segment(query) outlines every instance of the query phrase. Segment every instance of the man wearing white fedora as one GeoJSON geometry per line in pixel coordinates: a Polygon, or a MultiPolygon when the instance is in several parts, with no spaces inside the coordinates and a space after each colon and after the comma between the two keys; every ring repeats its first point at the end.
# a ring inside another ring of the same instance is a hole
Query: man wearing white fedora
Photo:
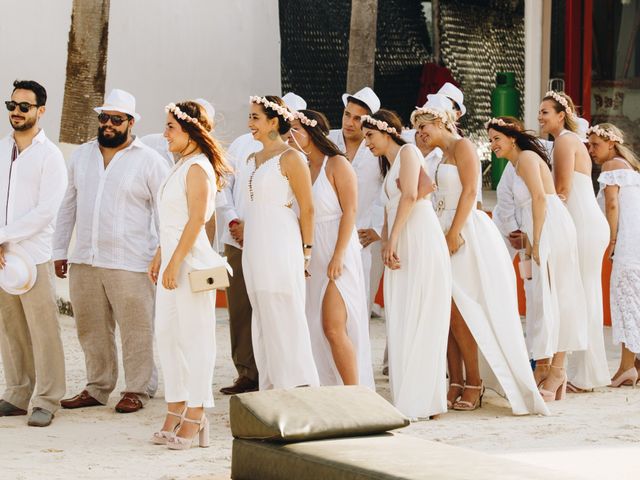
{"type": "Polygon", "coordinates": [[[169,169],[166,161],[132,134],[133,125],[141,119],[135,108],[135,98],[128,92],[114,88],[108,95],[103,106],[94,109],[98,114],[98,137],[80,146],[72,155],[69,164],[69,185],[59,214],[54,241],[55,274],[65,279],[69,263],[69,284],[78,337],[85,356],[87,385],[77,396],[61,401],[63,408],[79,408],[106,404],[110,394],[116,387],[118,368],[115,334],[116,322],[120,330],[125,378],[125,389],[116,407],[117,412],[128,413],[140,410],[154,388],[153,335],[154,290],[145,273],[158,245],[157,224],[157,193],[169,169]],[[70,255],[68,251],[74,225],[76,232],[75,248],[70,255]]]}
{"type": "Polygon", "coordinates": [[[330,131],[329,138],[337,145],[340,150],[345,152],[356,173],[358,184],[358,202],[356,218],[356,226],[363,249],[362,255],[365,280],[370,312],[374,301],[375,297],[384,268],[381,256],[380,234],[384,220],[383,207],[381,200],[382,177],[377,158],[373,156],[365,144],[360,120],[363,115],[370,115],[379,110],[381,105],[379,98],[371,88],[365,87],[353,94],[345,93],[342,97],[344,108],[342,119],[342,128],[330,131]]]}
{"type": "Polygon", "coordinates": [[[48,426],[66,390],[64,356],[58,322],[53,270],[51,245],[55,221],[67,184],[66,166],[62,153],[47,137],[38,124],[44,112],[47,96],[45,88],[33,81],[15,81],[10,101],[5,102],[14,133],[0,140],[0,346],[7,387],[0,401],[0,416],[26,415],[30,400],[34,410],[27,424],[33,426],[48,426]]]}
{"type": "MultiPolygon", "coordinates": [[[[229,176],[223,192],[226,198],[224,205],[217,205],[216,211],[221,226],[220,231],[225,250],[225,254],[234,273],[230,280],[230,285],[227,289],[232,359],[238,375],[233,384],[221,388],[221,394],[230,395],[258,390],[258,373],[253,352],[251,323],[252,317],[252,309],[247,292],[242,267],[242,250],[245,206],[243,200],[248,197],[248,180],[250,172],[246,160],[249,155],[262,149],[262,144],[254,139],[250,132],[235,139],[227,150],[228,160],[233,168],[233,174],[229,176]]],[[[290,110],[296,111],[305,109],[308,105],[303,98],[290,91],[281,98],[290,110]]]]}

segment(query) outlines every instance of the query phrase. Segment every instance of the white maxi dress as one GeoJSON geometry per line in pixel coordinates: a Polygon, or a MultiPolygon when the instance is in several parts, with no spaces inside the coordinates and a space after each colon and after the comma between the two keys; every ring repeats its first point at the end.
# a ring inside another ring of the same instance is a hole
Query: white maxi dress
{"type": "Polygon", "coordinates": [[[224,264],[224,260],[213,250],[203,227],[199,232],[194,245],[185,258],[179,270],[176,290],[166,290],[161,283],[164,271],[178,243],[189,217],[186,186],[187,173],[193,165],[198,165],[207,173],[210,183],[210,195],[205,218],[210,219],[215,208],[216,179],[212,164],[201,154],[176,163],[159,191],[159,224],[162,258],[156,295],[155,334],[165,387],[165,401],[170,402],[187,402],[188,407],[214,407],[212,388],[216,349],[215,324],[215,292],[191,292],[188,273],[196,269],[206,269],[224,264]]]}
{"type": "MultiPolygon", "coordinates": [[[[325,157],[321,170],[313,185],[313,195],[315,218],[313,253],[308,269],[311,276],[306,280],[306,311],[315,362],[317,367],[321,385],[342,385],[343,383],[334,361],[330,345],[324,333],[322,315],[322,304],[329,281],[327,270],[335,249],[342,217],[342,209],[337,195],[326,174],[327,157],[325,157]]],[[[358,383],[375,390],[372,365],[369,331],[369,318],[360,243],[358,239],[357,231],[354,227],[344,258],[343,271],[335,283],[345,305],[347,313],[347,334],[353,344],[356,354],[358,374],[358,383]]]]}
{"type": "MultiPolygon", "coordinates": [[[[452,276],[453,280],[452,295],[455,302],[485,359],[506,395],[515,415],[538,413],[548,415],[548,410],[538,390],[530,364],[518,310],[516,280],[511,258],[500,233],[488,215],[474,207],[460,233],[465,243],[451,256],[452,276]]],[[[450,229],[462,191],[462,187],[457,166],[448,164],[440,164],[437,170],[436,212],[445,235],[450,229]]]]}
{"type": "Polygon", "coordinates": [[[604,189],[611,184],[619,187],[619,210],[618,229],[613,259],[613,265],[610,283],[611,313],[612,323],[612,338],[614,344],[624,343],[627,349],[637,354],[640,354],[640,249],[637,242],[640,237],[640,173],[631,169],[618,169],[601,173],[598,179],[601,186],[598,200],[604,210],[604,189]]]}
{"type": "Polygon", "coordinates": [[[577,387],[583,389],[591,389],[608,385],[610,380],[604,341],[602,282],[602,265],[604,254],[609,242],[609,229],[607,221],[599,207],[593,189],[591,177],[579,172],[573,171],[572,188],[566,202],[566,206],[573,220],[576,230],[581,277],[585,293],[587,320],[587,350],[575,352],[568,360],[568,380],[577,387]]]}
{"type": "MultiPolygon", "coordinates": [[[[397,251],[402,267],[394,270],[385,267],[384,282],[384,295],[387,332],[390,387],[394,405],[404,414],[412,419],[425,418],[447,411],[446,394],[446,354],[451,308],[451,264],[445,239],[432,206],[432,199],[428,196],[415,202],[398,240],[397,251]]],[[[386,175],[383,190],[389,233],[394,223],[401,194],[396,182],[399,177],[401,160],[399,155],[386,175]]],[[[400,149],[411,148],[416,150],[424,169],[424,159],[415,145],[405,145],[400,149]]]]}
{"type": "Polygon", "coordinates": [[[305,314],[305,290],[304,261],[299,221],[293,209],[294,195],[287,179],[282,173],[280,167],[280,155],[270,158],[256,168],[254,154],[248,158],[252,171],[248,181],[245,224],[242,263],[248,295],[253,309],[252,322],[252,339],[255,359],[259,374],[259,390],[291,388],[304,385],[319,386],[318,374],[313,357],[310,336],[305,314]]]}
{"type": "MultiPolygon", "coordinates": [[[[586,302],[581,279],[576,230],[568,210],[556,194],[546,194],[546,213],[539,245],[540,266],[532,259],[532,278],[530,286],[531,302],[527,299],[526,341],[529,351],[529,356],[535,360],[549,358],[558,352],[569,352],[585,350],[587,346],[587,320],[586,302]]],[[[515,202],[521,213],[523,228],[531,244],[533,242],[533,224],[532,201],[528,188],[520,176],[516,176],[513,189],[515,202]]]]}

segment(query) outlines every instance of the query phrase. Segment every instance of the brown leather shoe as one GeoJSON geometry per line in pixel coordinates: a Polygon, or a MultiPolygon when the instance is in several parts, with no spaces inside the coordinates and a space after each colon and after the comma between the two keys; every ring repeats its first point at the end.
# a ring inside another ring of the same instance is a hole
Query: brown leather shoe
{"type": "Polygon", "coordinates": [[[143,404],[137,394],[128,392],[125,392],[115,408],[116,412],[121,413],[133,413],[143,408],[143,404]]]}
{"type": "Polygon", "coordinates": [[[226,395],[231,395],[249,392],[258,391],[258,382],[251,380],[246,377],[242,376],[237,378],[232,386],[225,387],[220,389],[220,392],[226,395]]]}
{"type": "Polygon", "coordinates": [[[71,409],[88,407],[97,406],[102,406],[104,405],[89,394],[87,390],[83,390],[80,394],[70,398],[61,400],[60,403],[61,406],[66,409],[71,409]]]}
{"type": "Polygon", "coordinates": [[[27,411],[16,406],[4,400],[0,400],[0,416],[18,416],[27,415],[27,411]]]}

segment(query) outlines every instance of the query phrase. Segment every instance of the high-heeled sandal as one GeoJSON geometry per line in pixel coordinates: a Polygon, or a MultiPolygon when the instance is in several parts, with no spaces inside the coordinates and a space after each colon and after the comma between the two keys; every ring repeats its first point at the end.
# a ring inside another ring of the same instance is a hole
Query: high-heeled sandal
{"type": "Polygon", "coordinates": [[[151,442],[157,445],[166,445],[169,439],[175,436],[176,433],[180,426],[186,412],[186,406],[182,413],[178,414],[167,410],[167,415],[169,415],[180,418],[180,421],[176,425],[172,431],[165,431],[161,430],[153,433],[151,440],[151,442]]]}
{"type": "Polygon", "coordinates": [[[473,403],[464,400],[460,400],[456,401],[453,405],[453,410],[460,411],[472,411],[482,406],[482,399],[485,392],[485,388],[482,380],[480,386],[476,386],[465,384],[464,389],[480,390],[480,394],[477,400],[473,403]]]}
{"type": "MultiPolygon", "coordinates": [[[[454,403],[458,401],[462,395],[458,395],[453,401],[447,399],[447,407],[448,409],[452,409],[454,403]]],[[[450,383],[449,388],[450,389],[453,387],[458,388],[462,390],[464,390],[464,385],[459,384],[455,383],[450,383]]]]}
{"type": "MultiPolygon", "coordinates": [[[[558,400],[562,400],[566,397],[567,383],[568,379],[566,373],[564,373],[564,377],[561,384],[553,390],[549,390],[544,388],[544,382],[550,377],[545,378],[541,383],[539,387],[539,392],[543,398],[544,402],[552,402],[558,400]]],[[[565,370],[564,367],[559,367],[551,365],[551,369],[565,370]]]]}
{"type": "Polygon", "coordinates": [[[200,425],[197,431],[192,438],[184,438],[177,435],[174,435],[167,443],[168,448],[174,450],[183,450],[190,449],[196,436],[198,436],[198,447],[205,448],[209,447],[210,443],[209,422],[204,412],[200,420],[194,420],[184,417],[183,422],[196,424],[200,425]]]}
{"type": "Polygon", "coordinates": [[[542,363],[540,364],[536,363],[536,366],[533,373],[534,375],[534,379],[538,378],[537,379],[536,382],[538,389],[549,374],[551,365],[548,363],[542,363]],[[545,374],[541,378],[536,376],[536,371],[540,371],[541,372],[542,370],[546,370],[545,374]]]}
{"type": "Polygon", "coordinates": [[[622,386],[630,386],[634,389],[638,380],[638,372],[635,366],[625,371],[615,380],[612,379],[612,381],[609,387],[618,388],[622,386]]]}

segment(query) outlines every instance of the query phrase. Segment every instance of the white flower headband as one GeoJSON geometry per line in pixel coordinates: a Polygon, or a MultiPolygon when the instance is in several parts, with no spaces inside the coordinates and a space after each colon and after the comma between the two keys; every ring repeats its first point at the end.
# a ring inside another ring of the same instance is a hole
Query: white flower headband
{"type": "Polygon", "coordinates": [[[250,103],[263,104],[265,108],[273,110],[284,118],[285,120],[290,122],[295,119],[295,116],[285,107],[274,102],[269,101],[265,97],[255,96],[250,96],[250,103]]]}
{"type": "Polygon", "coordinates": [[[601,137],[609,139],[609,140],[620,144],[624,144],[623,138],[610,131],[606,130],[598,125],[596,125],[589,128],[586,133],[587,136],[594,134],[601,137]]]}
{"type": "Polygon", "coordinates": [[[363,115],[361,118],[361,122],[370,124],[375,126],[378,130],[383,131],[391,135],[399,136],[397,129],[388,125],[388,123],[381,120],[376,119],[369,115],[363,115]]]}
{"type": "Polygon", "coordinates": [[[510,124],[509,124],[503,120],[498,118],[491,118],[490,120],[485,123],[485,129],[489,129],[491,125],[497,125],[503,127],[510,127],[514,125],[510,124]]]}
{"type": "Polygon", "coordinates": [[[294,117],[300,121],[303,124],[312,128],[316,126],[318,122],[314,119],[309,119],[307,116],[300,112],[294,112],[294,117]]]}
{"type": "Polygon", "coordinates": [[[169,103],[165,108],[165,112],[169,113],[170,112],[178,119],[191,123],[195,124],[199,124],[199,120],[195,118],[188,115],[184,112],[174,103],[169,103]]]}
{"type": "Polygon", "coordinates": [[[434,108],[428,107],[416,107],[412,115],[412,120],[414,116],[425,114],[429,114],[441,120],[447,129],[453,133],[457,133],[457,130],[455,124],[451,123],[450,119],[445,112],[434,108]]]}
{"type": "Polygon", "coordinates": [[[576,113],[569,107],[568,102],[565,97],[562,96],[558,93],[554,91],[549,91],[545,93],[545,97],[550,97],[552,98],[563,107],[567,114],[572,117],[577,118],[576,113]]]}

